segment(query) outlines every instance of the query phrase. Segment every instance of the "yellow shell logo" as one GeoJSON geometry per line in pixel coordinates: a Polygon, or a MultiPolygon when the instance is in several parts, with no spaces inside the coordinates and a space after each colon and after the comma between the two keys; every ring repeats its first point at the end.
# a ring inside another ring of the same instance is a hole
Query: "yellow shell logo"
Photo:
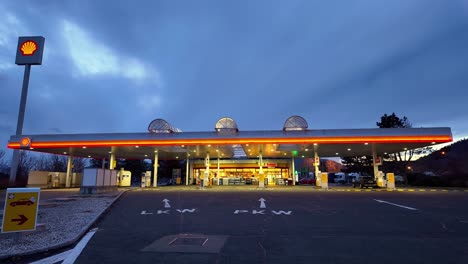
{"type": "Polygon", "coordinates": [[[30,40],[28,40],[23,43],[20,48],[21,51],[23,56],[30,56],[34,55],[34,54],[37,49],[37,45],[34,41],[30,40]]]}
{"type": "Polygon", "coordinates": [[[26,137],[23,137],[21,140],[20,145],[23,147],[28,147],[31,143],[31,142],[30,138],[26,137]]]}

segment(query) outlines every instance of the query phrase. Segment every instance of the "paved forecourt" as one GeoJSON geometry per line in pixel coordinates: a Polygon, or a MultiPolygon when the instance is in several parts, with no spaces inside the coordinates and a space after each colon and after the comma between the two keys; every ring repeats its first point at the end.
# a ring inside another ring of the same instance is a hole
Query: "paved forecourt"
{"type": "Polygon", "coordinates": [[[298,263],[388,263],[468,263],[468,211],[466,207],[468,196],[465,192],[301,192],[289,191],[213,192],[209,190],[201,191],[165,191],[160,189],[152,191],[131,191],[124,194],[98,226],[98,230],[78,259],[76,263],[96,263],[109,262],[116,263],[139,262],[164,263],[283,263],[291,261],[298,263]]]}

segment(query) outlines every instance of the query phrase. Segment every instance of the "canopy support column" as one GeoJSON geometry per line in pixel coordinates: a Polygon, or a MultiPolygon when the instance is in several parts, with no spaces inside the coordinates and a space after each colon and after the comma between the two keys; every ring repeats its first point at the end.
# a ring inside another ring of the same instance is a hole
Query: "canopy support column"
{"type": "Polygon", "coordinates": [[[295,171],[295,164],[294,153],[291,158],[291,162],[292,174],[292,185],[295,185],[296,174],[295,171]]]}
{"type": "Polygon", "coordinates": [[[110,156],[109,165],[109,169],[111,170],[115,168],[115,153],[113,152],[111,152],[110,156]]]}
{"type": "Polygon", "coordinates": [[[258,176],[259,182],[259,186],[260,188],[264,188],[265,186],[265,180],[263,168],[263,158],[262,151],[259,151],[259,178],[258,176]]]}
{"type": "Polygon", "coordinates": [[[156,149],[154,152],[153,173],[153,187],[157,187],[158,171],[158,152],[156,149]]]}
{"type": "Polygon", "coordinates": [[[319,166],[320,160],[318,154],[318,153],[316,150],[314,153],[314,165],[315,173],[314,173],[317,180],[317,177],[319,177],[319,166]]]}
{"type": "Polygon", "coordinates": [[[66,178],[66,187],[69,188],[71,184],[71,176],[72,164],[73,158],[70,154],[68,157],[67,163],[66,178]]]}
{"type": "Polygon", "coordinates": [[[376,147],[374,144],[372,147],[373,169],[374,173],[374,178],[377,179],[378,175],[378,164],[376,162],[377,156],[376,147]]]}
{"type": "Polygon", "coordinates": [[[220,171],[220,160],[219,155],[218,153],[217,164],[217,178],[221,177],[220,176],[220,173],[219,175],[220,171]]]}
{"type": "Polygon", "coordinates": [[[209,184],[208,183],[210,172],[210,157],[209,152],[206,153],[205,164],[206,168],[205,169],[204,177],[202,186],[204,187],[209,184]]]}
{"type": "Polygon", "coordinates": [[[189,175],[190,175],[189,171],[190,173],[189,168],[189,158],[187,154],[186,165],[186,177],[185,182],[186,180],[185,185],[189,186],[187,185],[189,185],[189,175]]]}

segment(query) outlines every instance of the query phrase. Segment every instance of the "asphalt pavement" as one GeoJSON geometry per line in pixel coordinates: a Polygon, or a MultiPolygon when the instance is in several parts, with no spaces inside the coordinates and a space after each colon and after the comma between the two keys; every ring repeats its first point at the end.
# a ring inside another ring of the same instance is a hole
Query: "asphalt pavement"
{"type": "Polygon", "coordinates": [[[228,191],[194,190],[166,191],[160,189],[148,191],[130,191],[124,194],[97,226],[98,230],[75,263],[295,263],[468,263],[468,192],[443,192],[343,192],[271,191],[228,191]]]}

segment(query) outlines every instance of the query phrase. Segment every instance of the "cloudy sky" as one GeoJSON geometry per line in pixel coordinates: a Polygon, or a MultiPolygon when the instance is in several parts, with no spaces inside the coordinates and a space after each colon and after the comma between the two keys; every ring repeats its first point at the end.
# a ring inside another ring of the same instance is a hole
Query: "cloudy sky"
{"type": "Polygon", "coordinates": [[[24,67],[14,65],[17,36],[41,35],[46,38],[43,65],[32,67],[23,134],[117,132],[144,132],[152,119],[163,118],[184,131],[212,131],[217,118],[228,116],[234,118],[241,130],[281,129],[286,118],[292,115],[301,115],[307,119],[311,129],[374,127],[381,114],[395,112],[400,116],[406,115],[415,127],[450,126],[456,139],[468,136],[468,0],[396,0],[312,1],[273,0],[257,1],[248,0],[228,1],[179,0],[133,1],[0,1],[0,142],[3,147],[15,131],[24,67]]]}

